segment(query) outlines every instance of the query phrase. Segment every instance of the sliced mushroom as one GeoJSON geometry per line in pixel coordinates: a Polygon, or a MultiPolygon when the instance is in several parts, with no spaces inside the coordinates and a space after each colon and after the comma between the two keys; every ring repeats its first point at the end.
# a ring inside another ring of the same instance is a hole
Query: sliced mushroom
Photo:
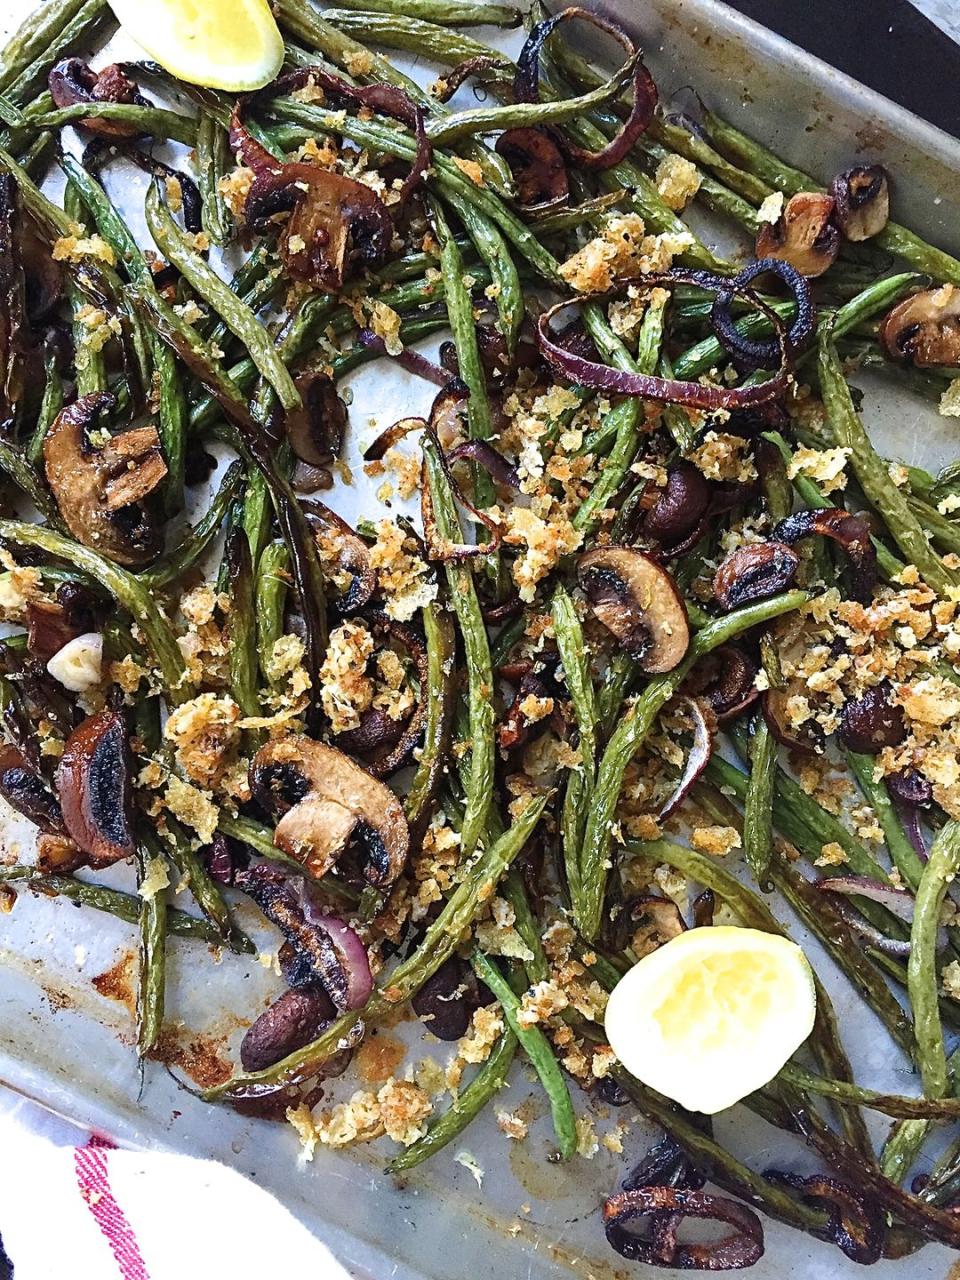
{"type": "Polygon", "coordinates": [[[329,558],[323,555],[325,539],[336,546],[337,558],[336,565],[326,571],[336,574],[340,570],[350,576],[349,586],[332,602],[340,613],[349,614],[357,612],[368,604],[377,586],[376,574],[372,566],[367,545],[345,520],[320,501],[313,499],[301,504],[310,524],[316,529],[321,546],[321,557],[326,567],[329,558]]]}
{"type": "Polygon", "coordinates": [[[786,261],[805,277],[815,277],[824,273],[836,259],[841,243],[840,233],[831,220],[834,210],[834,199],[823,193],[799,192],[788,201],[778,221],[774,224],[763,223],[756,238],[755,253],[757,259],[774,258],[786,261]]]}
{"type": "Polygon", "coordinates": [[[887,173],[881,165],[856,166],[836,176],[829,190],[835,202],[835,217],[846,239],[855,242],[864,241],[880,233],[889,221],[889,186],[887,173]]]}
{"type": "Polygon", "coordinates": [[[525,211],[543,212],[561,206],[568,201],[569,185],[566,162],[554,139],[542,128],[519,127],[502,132],[496,143],[496,151],[506,160],[517,186],[519,207],[525,211]]]}
{"type": "Polygon", "coordinates": [[[761,694],[761,710],[770,733],[781,745],[806,753],[822,751],[824,737],[823,730],[817,721],[812,717],[798,724],[793,722],[789,715],[789,704],[792,697],[799,696],[805,699],[806,688],[802,680],[789,681],[784,689],[769,688],[761,694]]]}
{"type": "Polygon", "coordinates": [[[0,795],[17,811],[39,827],[43,832],[53,835],[62,834],[64,827],[60,805],[39,773],[33,768],[20,750],[12,745],[2,745],[0,749],[0,795]]]}
{"type": "MultiPolygon", "coordinates": [[[[131,80],[119,64],[111,64],[97,72],[79,58],[71,57],[56,64],[49,73],[48,84],[51,96],[58,107],[68,107],[78,103],[95,102],[128,103],[150,107],[149,101],[141,95],[135,82],[131,80]]],[[[82,126],[99,135],[111,138],[124,138],[134,136],[140,131],[136,126],[118,121],[110,121],[95,117],[79,122],[82,126]]]]}
{"type": "Polygon", "coordinates": [[[654,895],[648,895],[634,900],[629,911],[630,920],[635,927],[630,945],[639,960],[651,953],[687,929],[677,905],[671,900],[654,895]]]}
{"type": "Polygon", "coordinates": [[[287,991],[259,1016],[246,1033],[240,1047],[241,1064],[246,1072],[263,1070],[304,1046],[317,1037],[320,1031],[336,1017],[336,1008],[324,988],[316,983],[308,988],[287,991]]]}
{"type": "Polygon", "coordinates": [[[337,393],[335,384],[328,375],[320,371],[308,371],[299,375],[295,381],[302,400],[301,408],[287,414],[285,427],[290,446],[298,459],[312,467],[325,468],[340,454],[347,422],[346,404],[337,393]]]}
{"type": "Polygon", "coordinates": [[[106,710],[86,719],[68,738],[57,769],[56,784],[65,826],[69,835],[86,855],[92,867],[104,867],[133,854],[135,848],[130,817],[131,789],[127,736],[121,716],[116,711],[106,710]]]}
{"type": "Polygon", "coordinates": [[[744,545],[727,556],[717,569],[713,584],[714,594],[720,606],[725,612],[752,602],[768,598],[785,589],[793,580],[799,566],[799,557],[789,546],[781,542],[770,541],[744,545]]]}
{"type": "Polygon", "coordinates": [[[595,615],[613,634],[622,648],[637,660],[642,670],[651,674],[666,672],[677,666],[686,653],[689,642],[689,629],[684,603],[670,575],[649,557],[633,548],[610,546],[595,549],[581,556],[578,563],[578,583],[590,601],[595,615]]]}
{"type": "Polygon", "coordinates": [[[757,664],[735,645],[724,645],[697,663],[683,687],[683,692],[704,697],[720,724],[737,716],[760,695],[756,685],[757,664]]]}
{"type": "Polygon", "coordinates": [[[658,491],[653,505],[647,510],[643,525],[643,533],[668,547],[682,542],[690,534],[698,529],[710,503],[711,494],[710,485],[698,468],[686,461],[679,461],[669,467],[666,488],[658,491]]]}
{"type": "Polygon", "coordinates": [[[28,602],[25,613],[27,628],[27,648],[31,654],[45,661],[49,660],[70,641],[91,628],[85,626],[78,630],[61,604],[56,601],[36,600],[28,602]]]}
{"type": "Polygon", "coordinates": [[[842,710],[839,736],[842,742],[852,751],[864,754],[877,754],[885,748],[899,745],[908,736],[903,708],[889,700],[891,691],[888,683],[884,682],[870,689],[860,698],[848,701],[842,710]]]}
{"type": "Polygon", "coordinates": [[[880,343],[891,360],[909,362],[919,367],[960,365],[960,289],[946,283],[938,288],[917,293],[896,305],[881,322],[879,332],[880,343]]]}
{"type": "Polygon", "coordinates": [[[863,516],[851,514],[842,508],[818,508],[798,511],[779,522],[773,531],[773,537],[791,546],[802,539],[815,534],[830,538],[843,549],[850,562],[849,586],[851,596],[862,603],[869,603],[878,577],[877,556],[872,542],[870,521],[863,516]]]}
{"type": "Polygon", "coordinates": [[[273,842],[304,865],[316,879],[322,876],[339,860],[354,833],[359,836],[367,852],[364,876],[371,884],[386,885],[396,879],[406,862],[410,837],[401,805],[390,789],[341,752],[302,735],[269,743],[258,751],[250,765],[250,789],[263,807],[280,816],[273,842]]]}
{"type": "Polygon", "coordinates": [[[146,564],[158,554],[162,544],[162,527],[153,517],[148,500],[168,473],[155,426],[144,426],[115,435],[102,445],[93,445],[90,432],[99,415],[115,406],[115,397],[102,391],[82,397],[59,414],[44,442],[45,475],[67,526],[76,539],[120,564],[134,566],[146,564]]]}

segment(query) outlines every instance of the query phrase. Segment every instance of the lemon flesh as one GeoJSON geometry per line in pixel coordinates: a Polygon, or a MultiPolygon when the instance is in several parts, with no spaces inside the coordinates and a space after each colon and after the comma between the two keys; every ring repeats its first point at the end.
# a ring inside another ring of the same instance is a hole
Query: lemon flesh
{"type": "Polygon", "coordinates": [[[183,81],[208,87],[235,92],[259,89],[276,77],[283,62],[283,41],[267,0],[149,0],[108,0],[118,21],[127,34],[168,71],[183,81]]]}
{"type": "Polygon", "coordinates": [[[802,950],[789,939],[747,928],[719,927],[696,928],[681,934],[638,962],[619,982],[610,996],[605,1017],[606,1037],[619,1060],[632,1075],[689,1110],[715,1115],[769,1082],[806,1039],[813,1027],[817,1003],[813,975],[802,950]]]}

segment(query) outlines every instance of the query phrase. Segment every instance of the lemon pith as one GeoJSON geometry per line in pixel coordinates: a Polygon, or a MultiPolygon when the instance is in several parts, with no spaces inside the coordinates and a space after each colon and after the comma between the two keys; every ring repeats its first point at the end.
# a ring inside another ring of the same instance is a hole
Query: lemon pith
{"type": "Polygon", "coordinates": [[[283,41],[267,0],[155,0],[149,5],[140,0],[110,0],[111,7],[124,30],[170,73],[187,82],[235,92],[258,89],[276,77],[283,62],[283,41]]]}
{"type": "Polygon", "coordinates": [[[645,1083],[691,1110],[713,1114],[730,1106],[769,1081],[810,1034],[815,1016],[815,990],[811,969],[799,947],[788,939],[750,929],[731,927],[707,927],[684,932],[635,965],[612,992],[606,1014],[606,1032],[614,1052],[626,1068],[645,1083]]]}

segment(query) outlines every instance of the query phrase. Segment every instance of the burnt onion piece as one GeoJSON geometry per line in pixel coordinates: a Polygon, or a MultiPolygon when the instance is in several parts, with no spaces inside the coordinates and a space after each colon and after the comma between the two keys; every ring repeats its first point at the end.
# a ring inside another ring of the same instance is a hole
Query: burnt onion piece
{"type": "Polygon", "coordinates": [[[298,68],[281,77],[271,89],[272,93],[287,93],[311,85],[319,87],[329,102],[348,102],[397,120],[413,132],[417,143],[417,148],[412,166],[400,189],[399,204],[402,208],[413,192],[423,181],[432,160],[432,146],[426,133],[423,109],[401,88],[385,83],[357,86],[319,67],[298,68]]]}
{"type": "Polygon", "coordinates": [[[350,739],[350,734],[359,735],[363,727],[337,736],[338,746],[365,757],[365,766],[374,777],[383,778],[399,769],[409,758],[421,737],[426,723],[430,698],[433,692],[430,688],[428,659],[424,643],[412,628],[389,618],[386,614],[378,613],[367,619],[371,629],[381,643],[391,641],[405,650],[415,668],[419,693],[415,711],[404,721],[395,720],[385,713],[372,709],[366,716],[383,717],[367,719],[363,737],[350,739]]]}
{"type": "Polygon", "coordinates": [[[759,694],[756,684],[757,664],[739,648],[732,645],[724,645],[698,662],[683,686],[683,691],[706,700],[720,724],[736,716],[755,701],[759,694]]]}
{"type": "Polygon", "coordinates": [[[285,430],[291,449],[298,459],[313,467],[324,468],[340,454],[347,425],[347,409],[332,379],[322,371],[308,370],[298,375],[294,380],[302,402],[300,408],[286,414],[285,430]]]}
{"type": "Polygon", "coordinates": [[[713,751],[715,722],[712,715],[708,716],[699,700],[685,695],[682,700],[693,721],[693,741],[687,753],[683,770],[671,795],[662,807],[658,815],[658,821],[663,821],[676,811],[709,763],[713,751]]]}
{"type": "Polygon", "coordinates": [[[838,255],[841,243],[840,233],[833,221],[834,201],[830,195],[814,192],[799,192],[789,199],[777,223],[763,223],[756,237],[755,252],[757,259],[783,259],[802,275],[809,278],[820,276],[832,265],[838,255]]]}
{"type": "Polygon", "coordinates": [[[302,863],[318,879],[336,864],[354,835],[359,836],[367,855],[363,869],[366,880],[373,885],[388,885],[396,879],[406,863],[410,836],[402,808],[392,791],[344,753],[300,734],[262,746],[250,762],[249,774],[251,793],[268,812],[281,815],[274,834],[274,844],[302,863]]]}
{"type": "Polygon", "coordinates": [[[918,367],[960,365],[960,289],[948,284],[914,294],[894,306],[881,322],[879,330],[880,345],[891,360],[912,363],[918,367]]]}
{"type": "MultiPolygon", "coordinates": [[[[144,106],[152,105],[139,91],[138,86],[127,75],[123,67],[118,64],[111,64],[99,71],[95,71],[79,57],[71,57],[58,62],[48,73],[48,88],[57,107],[64,108],[80,103],[108,102],[113,103],[128,103],[144,106]]],[[[98,135],[108,138],[128,138],[140,132],[136,126],[118,121],[108,121],[94,117],[80,121],[81,126],[98,135]]]]}
{"type": "Polygon", "coordinates": [[[439,102],[447,102],[454,95],[467,79],[476,78],[485,83],[499,82],[505,84],[511,84],[514,77],[511,63],[499,55],[493,54],[483,54],[474,56],[463,60],[451,67],[433,87],[432,91],[439,102]]]}
{"type": "Polygon", "coordinates": [[[120,432],[98,448],[91,443],[90,430],[101,414],[115,408],[115,397],[109,392],[96,392],[82,397],[61,411],[44,440],[45,476],[69,531],[79,541],[124,566],[142,566],[157,556],[162,544],[162,530],[147,502],[167,474],[156,427],[149,425],[120,432]]]}
{"type": "Polygon", "coordinates": [[[121,716],[116,711],[105,710],[84,720],[67,738],[56,772],[56,789],[66,831],[94,868],[104,867],[132,855],[135,849],[131,819],[131,781],[127,733],[121,716]]]}
{"type": "Polygon", "coordinates": [[[791,354],[796,353],[812,335],[816,322],[816,309],[809,286],[804,276],[789,262],[776,257],[765,257],[748,265],[733,280],[730,288],[718,293],[711,309],[711,323],[718,340],[727,351],[746,367],[758,368],[766,367],[779,359],[779,349],[776,341],[752,339],[738,331],[731,309],[735,294],[733,289],[748,287],[757,277],[767,274],[775,274],[787,287],[796,304],[796,314],[787,332],[787,342],[791,354]]]}
{"type": "Polygon", "coordinates": [[[862,242],[880,233],[889,221],[889,182],[886,170],[879,165],[853,167],[837,175],[831,184],[830,193],[834,200],[836,220],[845,238],[853,242],[862,242]]]}
{"type": "Polygon", "coordinates": [[[517,206],[526,213],[541,213],[563,207],[569,199],[569,181],[565,161],[558,144],[546,129],[518,127],[503,132],[497,139],[496,150],[506,161],[512,173],[518,191],[517,206]]]}
{"type": "Polygon", "coordinates": [[[829,1219],[824,1236],[856,1263],[869,1266],[882,1258],[886,1226],[885,1215],[879,1203],[865,1191],[826,1175],[818,1174],[809,1177],[773,1170],[765,1170],[763,1177],[789,1187],[800,1193],[802,1199],[829,1212],[829,1219]]]}
{"type": "Polygon", "coordinates": [[[580,556],[577,567],[578,583],[588,598],[599,621],[614,635],[621,648],[637,660],[641,669],[648,674],[664,673],[676,667],[685,655],[689,642],[689,629],[685,606],[670,575],[646,554],[628,547],[607,546],[592,550],[580,556]]]}
{"type": "Polygon", "coordinates": [[[662,1186],[647,1186],[619,1193],[606,1201],[603,1207],[604,1228],[608,1242],[623,1258],[659,1267],[671,1267],[678,1270],[705,1270],[716,1271],[742,1269],[753,1265],[764,1253],[763,1228],[759,1217],[749,1208],[732,1200],[698,1191],[662,1186]],[[659,1238],[645,1239],[628,1231],[627,1224],[663,1213],[726,1223],[735,1229],[733,1234],[709,1243],[679,1243],[672,1230],[659,1238]]]}
{"type": "Polygon", "coordinates": [[[517,103],[539,102],[539,63],[541,50],[557,27],[570,20],[582,20],[611,36],[625,50],[627,61],[637,59],[632,78],[632,99],[629,112],[615,136],[597,152],[576,146],[558,134],[566,154],[576,163],[588,169],[607,169],[623,160],[653,119],[658,97],[656,85],[650,73],[638,55],[637,46],[625,31],[611,20],[584,8],[573,6],[564,9],[542,21],[532,28],[517,59],[513,91],[517,103]]]}
{"type": "Polygon", "coordinates": [[[468,440],[460,443],[446,453],[445,458],[447,465],[451,467],[458,461],[468,459],[475,463],[488,473],[495,483],[514,490],[520,490],[520,478],[516,467],[501,453],[486,441],[480,440],[468,440]]]}
{"type": "Polygon", "coordinates": [[[851,595],[861,603],[869,603],[878,575],[876,551],[872,542],[869,522],[866,518],[852,514],[840,508],[799,510],[778,523],[772,532],[772,537],[791,546],[804,538],[815,534],[825,536],[838,543],[847,555],[851,568],[851,595]]]}
{"type": "Polygon", "coordinates": [[[907,732],[903,708],[890,701],[891,687],[885,682],[870,689],[858,699],[848,700],[842,709],[838,734],[845,746],[857,753],[875,755],[885,748],[897,746],[905,739],[907,732]]]}
{"type": "Polygon", "coordinates": [[[371,188],[355,180],[308,162],[279,162],[249,134],[242,122],[242,104],[238,104],[230,121],[230,143],[243,164],[254,170],[255,176],[244,205],[245,219],[254,230],[263,232],[273,228],[277,215],[288,211],[290,215],[280,232],[279,253],[290,276],[330,292],[338,292],[355,266],[375,266],[387,256],[393,233],[393,222],[385,205],[371,188]]]}
{"type": "Polygon", "coordinates": [[[351,574],[351,583],[346,592],[332,602],[340,614],[352,614],[366,607],[370,601],[377,586],[376,575],[371,563],[368,546],[346,521],[316,498],[300,503],[311,527],[320,527],[325,535],[336,544],[338,552],[338,566],[351,574]]]}
{"type": "Polygon", "coordinates": [[[315,983],[309,987],[286,991],[257,1018],[244,1035],[240,1048],[241,1065],[246,1072],[262,1071],[309,1043],[336,1017],[337,1010],[326,990],[319,984],[315,983]]]}
{"type": "Polygon", "coordinates": [[[700,470],[690,462],[682,460],[669,465],[666,488],[658,491],[654,502],[645,513],[642,526],[644,534],[667,547],[681,543],[700,526],[710,503],[710,485],[700,470]]]}
{"type": "Polygon", "coordinates": [[[472,520],[486,528],[490,536],[485,543],[448,542],[439,535],[434,514],[431,493],[424,461],[421,485],[421,514],[427,560],[442,563],[467,559],[496,553],[503,537],[500,525],[486,513],[476,508],[468,502],[452,474],[446,456],[432,427],[428,425],[424,428],[424,433],[432,437],[438,461],[457,504],[469,513],[472,520]]]}
{"type": "Polygon", "coordinates": [[[787,588],[793,581],[799,567],[799,558],[790,546],[777,540],[743,545],[731,553],[721,562],[714,576],[713,589],[716,600],[724,613],[750,603],[768,598],[787,588]]]}
{"type": "MultiPolygon", "coordinates": [[[[326,914],[314,899],[310,886],[301,878],[288,876],[276,868],[262,863],[237,871],[233,883],[254,900],[265,916],[280,929],[300,963],[309,970],[313,981],[322,984],[339,1012],[362,1007],[372,991],[373,980],[365,947],[354,930],[338,917],[326,914]]],[[[306,984],[298,984],[297,990],[305,989],[306,984]]]]}
{"type": "Polygon", "coordinates": [[[537,320],[536,337],[541,352],[553,371],[577,384],[619,395],[629,395],[706,410],[750,408],[780,397],[787,388],[790,359],[790,347],[784,322],[753,290],[707,271],[674,268],[663,272],[652,272],[634,280],[618,282],[612,290],[586,294],[562,301],[545,310],[537,320]],[[716,293],[729,293],[748,302],[769,320],[774,330],[778,365],[778,371],[762,383],[737,387],[723,387],[675,379],[669,379],[612,368],[580,354],[551,335],[551,323],[558,313],[574,305],[613,300],[629,286],[646,290],[657,288],[671,289],[680,284],[688,284],[716,293]]]}
{"type": "Polygon", "coordinates": [[[61,835],[64,829],[61,807],[40,773],[31,764],[18,748],[9,744],[2,744],[0,748],[0,795],[17,811],[39,827],[42,832],[51,835],[61,835]]]}
{"type": "Polygon", "coordinates": [[[428,1031],[441,1040],[448,1042],[457,1040],[466,1034],[474,1011],[490,1000],[490,993],[479,983],[470,965],[457,956],[452,956],[421,986],[411,1000],[411,1006],[428,1031]]]}

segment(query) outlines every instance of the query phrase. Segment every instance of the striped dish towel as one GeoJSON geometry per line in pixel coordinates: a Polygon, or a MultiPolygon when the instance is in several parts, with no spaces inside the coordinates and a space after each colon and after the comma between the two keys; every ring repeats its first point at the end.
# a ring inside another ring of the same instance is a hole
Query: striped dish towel
{"type": "Polygon", "coordinates": [[[317,1240],[270,1195],[222,1164],[177,1155],[123,1150],[51,1117],[30,1103],[17,1102],[0,1119],[0,1280],[189,1280],[203,1276],[302,1275],[314,1280],[350,1280],[348,1273],[317,1240]]]}

